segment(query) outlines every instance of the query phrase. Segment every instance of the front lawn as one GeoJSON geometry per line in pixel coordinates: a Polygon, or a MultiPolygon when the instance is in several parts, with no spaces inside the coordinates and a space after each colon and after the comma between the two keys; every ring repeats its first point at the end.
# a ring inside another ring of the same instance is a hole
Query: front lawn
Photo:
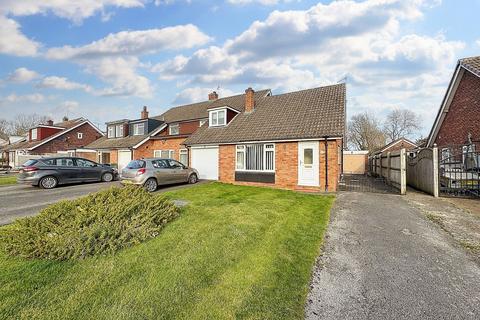
{"type": "Polygon", "coordinates": [[[305,302],[312,268],[324,235],[334,197],[303,194],[288,191],[210,183],[166,193],[169,198],[189,201],[178,218],[167,225],[158,237],[112,255],[64,262],[15,258],[0,253],[0,318],[51,319],[227,319],[239,318],[260,319],[303,319],[305,302]]]}
{"type": "Polygon", "coordinates": [[[15,184],[17,182],[17,178],[16,175],[9,174],[7,175],[0,175],[0,186],[5,185],[15,184]]]}

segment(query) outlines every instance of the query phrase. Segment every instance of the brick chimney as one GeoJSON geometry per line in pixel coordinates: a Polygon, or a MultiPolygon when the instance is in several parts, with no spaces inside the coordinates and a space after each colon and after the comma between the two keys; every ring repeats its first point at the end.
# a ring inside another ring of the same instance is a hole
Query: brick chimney
{"type": "Polygon", "coordinates": [[[253,111],[255,107],[254,94],[254,90],[250,87],[245,90],[245,112],[251,112],[253,111]]]}
{"type": "Polygon", "coordinates": [[[149,113],[147,109],[147,106],[144,106],[142,111],[141,114],[141,119],[148,119],[149,115],[149,113]]]}
{"type": "Polygon", "coordinates": [[[218,95],[216,91],[212,91],[214,92],[208,94],[208,99],[209,101],[216,100],[218,99],[218,95]]]}
{"type": "Polygon", "coordinates": [[[51,119],[47,121],[47,125],[49,126],[53,126],[54,123],[53,120],[52,121],[51,119]]]}

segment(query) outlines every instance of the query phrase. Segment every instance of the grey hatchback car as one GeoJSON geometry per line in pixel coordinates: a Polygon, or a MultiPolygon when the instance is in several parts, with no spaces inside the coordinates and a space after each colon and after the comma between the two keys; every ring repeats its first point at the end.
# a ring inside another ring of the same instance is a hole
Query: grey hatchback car
{"type": "Polygon", "coordinates": [[[16,181],[21,184],[28,184],[46,189],[51,189],[60,184],[64,184],[84,182],[93,182],[97,181],[110,182],[117,178],[118,174],[117,170],[109,165],[105,164],[99,164],[86,159],[74,157],[56,157],[52,158],[29,159],[21,168],[16,181]]]}
{"type": "Polygon", "coordinates": [[[172,159],[154,158],[147,159],[132,160],[120,173],[120,180],[123,185],[132,185],[144,186],[147,191],[153,192],[161,185],[180,183],[188,183],[193,184],[198,181],[198,174],[197,170],[188,167],[177,161],[172,159]]]}

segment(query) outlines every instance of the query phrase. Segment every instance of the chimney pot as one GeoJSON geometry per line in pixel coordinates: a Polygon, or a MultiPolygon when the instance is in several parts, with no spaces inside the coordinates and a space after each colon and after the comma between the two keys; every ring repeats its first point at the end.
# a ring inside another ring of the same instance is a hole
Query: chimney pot
{"type": "Polygon", "coordinates": [[[141,119],[148,119],[149,115],[149,113],[147,109],[147,106],[144,106],[142,111],[141,114],[141,119]]]}
{"type": "Polygon", "coordinates": [[[208,98],[209,101],[216,100],[218,99],[218,95],[216,91],[211,92],[213,93],[209,93],[208,98]]]}
{"type": "Polygon", "coordinates": [[[254,94],[254,90],[250,87],[245,90],[245,112],[251,112],[253,111],[255,107],[254,94]]]}

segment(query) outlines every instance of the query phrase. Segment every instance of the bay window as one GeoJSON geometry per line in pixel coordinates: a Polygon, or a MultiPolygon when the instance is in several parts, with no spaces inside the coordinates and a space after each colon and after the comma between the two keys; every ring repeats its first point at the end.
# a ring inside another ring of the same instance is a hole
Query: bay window
{"type": "Polygon", "coordinates": [[[249,144],[245,145],[236,145],[236,171],[256,171],[273,172],[275,169],[275,148],[274,144],[249,144]]]}

